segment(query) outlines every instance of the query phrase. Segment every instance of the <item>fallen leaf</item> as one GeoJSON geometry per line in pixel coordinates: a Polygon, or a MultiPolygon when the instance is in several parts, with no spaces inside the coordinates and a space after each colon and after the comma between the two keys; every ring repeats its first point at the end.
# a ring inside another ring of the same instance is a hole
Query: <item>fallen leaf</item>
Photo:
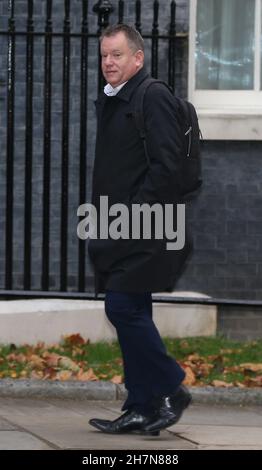
{"type": "Polygon", "coordinates": [[[29,359],[28,365],[33,368],[36,369],[43,369],[45,366],[44,361],[45,363],[44,359],[37,355],[33,354],[32,354],[29,359]]]}
{"type": "Polygon", "coordinates": [[[228,388],[233,386],[235,384],[219,380],[213,380],[211,384],[216,387],[221,387],[228,388]]]}
{"type": "Polygon", "coordinates": [[[58,366],[64,369],[66,369],[74,372],[78,372],[80,369],[80,368],[74,361],[67,357],[61,356],[58,361],[58,366]]]}
{"type": "Polygon", "coordinates": [[[115,384],[121,384],[123,381],[123,379],[121,375],[115,375],[115,377],[114,375],[110,381],[115,384]]]}
{"type": "Polygon", "coordinates": [[[245,385],[242,383],[237,381],[236,383],[235,381],[235,385],[240,388],[245,388],[245,385]]]}
{"type": "Polygon", "coordinates": [[[20,353],[18,354],[17,354],[16,358],[16,362],[20,364],[22,364],[26,362],[27,360],[26,356],[24,355],[26,354],[20,353]]]}
{"type": "Polygon", "coordinates": [[[250,363],[243,363],[239,365],[240,368],[254,372],[262,371],[262,364],[250,363]]]}
{"type": "Polygon", "coordinates": [[[87,340],[86,342],[78,332],[77,334],[67,335],[63,336],[63,339],[66,344],[69,345],[73,346],[86,344],[87,342],[87,340]]]}
{"type": "Polygon", "coordinates": [[[73,375],[72,371],[67,370],[63,370],[58,372],[57,373],[55,379],[57,379],[63,381],[70,380],[72,377],[72,373],[73,375]]]}
{"type": "Polygon", "coordinates": [[[56,376],[57,372],[57,370],[55,368],[51,367],[46,367],[43,371],[44,375],[43,378],[44,380],[48,379],[52,379],[56,376]]]}
{"type": "Polygon", "coordinates": [[[123,359],[119,358],[117,358],[117,360],[116,358],[114,362],[119,365],[122,366],[123,364],[123,359]]]}
{"type": "Polygon", "coordinates": [[[192,367],[185,367],[184,370],[186,374],[186,376],[183,382],[184,385],[192,385],[196,382],[196,378],[195,374],[191,368],[192,367]]]}
{"type": "Polygon", "coordinates": [[[60,360],[63,356],[60,355],[55,353],[50,353],[47,351],[45,351],[42,355],[42,356],[44,359],[47,367],[56,367],[58,366],[59,358],[60,360]]]}
{"type": "Polygon", "coordinates": [[[262,387],[262,376],[256,376],[258,377],[250,378],[245,379],[244,384],[249,387],[253,387],[251,386],[258,387],[262,387]]]}
{"type": "Polygon", "coordinates": [[[28,373],[28,372],[24,370],[20,372],[20,377],[27,377],[28,373]]]}
{"type": "Polygon", "coordinates": [[[82,381],[94,381],[99,380],[99,376],[98,378],[94,373],[92,369],[87,370],[89,371],[84,372],[82,371],[77,374],[76,379],[82,381]],[[90,372],[91,371],[93,372],[90,372]]]}
{"type": "Polygon", "coordinates": [[[196,354],[192,354],[188,356],[188,360],[194,362],[201,360],[201,358],[199,354],[195,353],[196,354]]]}
{"type": "Polygon", "coordinates": [[[86,351],[85,350],[78,347],[75,347],[72,352],[72,355],[73,357],[78,356],[82,356],[86,354],[86,351]]]}
{"type": "Polygon", "coordinates": [[[214,365],[209,363],[204,363],[199,365],[198,370],[197,376],[201,377],[202,376],[207,377],[210,372],[210,370],[214,368],[214,365]]]}
{"type": "Polygon", "coordinates": [[[92,368],[90,368],[85,372],[81,372],[81,370],[79,374],[79,371],[76,377],[80,379],[78,380],[93,381],[99,380],[99,379],[97,375],[96,376],[92,368]]]}
{"type": "Polygon", "coordinates": [[[32,372],[30,374],[30,378],[35,379],[42,379],[43,377],[43,371],[41,370],[35,371],[37,370],[32,370],[32,372]]]}

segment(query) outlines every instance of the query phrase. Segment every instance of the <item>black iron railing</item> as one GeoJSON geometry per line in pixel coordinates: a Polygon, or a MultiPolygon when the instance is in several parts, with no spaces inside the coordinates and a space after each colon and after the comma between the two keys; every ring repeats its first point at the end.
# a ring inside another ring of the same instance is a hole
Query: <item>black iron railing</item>
{"type": "MultiPolygon", "coordinates": [[[[69,281],[72,277],[69,271],[69,246],[71,242],[68,230],[71,216],[69,205],[71,194],[69,189],[70,175],[70,146],[72,142],[71,128],[74,117],[72,113],[72,102],[78,102],[79,135],[75,136],[79,142],[76,166],[78,172],[77,191],[79,205],[85,202],[90,189],[87,185],[87,168],[92,166],[88,148],[88,126],[95,126],[88,118],[88,102],[90,90],[100,90],[104,83],[99,62],[99,35],[112,19],[119,23],[125,21],[126,6],[127,2],[102,0],[95,2],[84,0],[80,3],[81,27],[77,31],[72,26],[72,8],[74,0],[63,0],[63,10],[56,14],[63,18],[63,28],[58,30],[55,24],[54,2],[49,0],[42,1],[44,20],[42,29],[36,28],[35,16],[36,2],[32,0],[24,1],[27,11],[22,14],[26,16],[25,29],[21,28],[16,11],[17,4],[16,0],[3,0],[3,4],[8,7],[8,15],[7,28],[0,30],[1,49],[0,54],[6,58],[6,70],[1,72],[1,97],[5,112],[5,118],[2,111],[0,124],[5,136],[5,142],[1,142],[1,162],[3,170],[0,176],[5,187],[5,206],[1,210],[4,215],[4,222],[0,229],[1,243],[4,244],[1,273],[0,294],[9,296],[11,292],[27,295],[30,291],[47,293],[57,291],[61,294],[71,291],[77,293],[92,292],[92,286],[88,284],[87,267],[86,243],[77,239],[73,241],[77,248],[74,276],[77,280],[72,288],[69,281]],[[37,113],[41,125],[38,149],[41,148],[41,162],[38,168],[42,175],[41,190],[39,194],[41,226],[37,270],[32,253],[34,238],[32,227],[35,211],[33,204],[34,195],[35,135],[34,125],[36,113],[34,106],[36,82],[42,91],[42,109],[37,113]],[[57,183],[60,187],[60,196],[59,209],[60,225],[58,232],[59,269],[50,277],[50,264],[54,261],[50,253],[51,241],[50,234],[55,222],[51,208],[51,168],[54,158],[59,168],[61,178],[57,183]],[[17,215],[13,196],[18,194],[17,185],[14,175],[16,167],[17,150],[21,151],[21,144],[24,148],[23,191],[19,185],[23,209],[21,219],[23,238],[20,260],[21,268],[16,267],[19,263],[14,254],[14,247],[22,232],[16,233],[14,229],[14,219],[17,215]],[[62,71],[61,94],[54,102],[54,41],[59,41],[61,47],[60,58],[62,71]],[[57,99],[61,105],[61,133],[57,135],[54,125],[54,113],[57,99]],[[23,105],[16,97],[20,84],[16,77],[24,66],[24,98],[23,105]],[[16,114],[18,112],[25,117],[20,132],[24,132],[22,143],[16,137],[16,114]],[[79,69],[79,87],[72,89],[71,80],[73,70],[72,63],[73,59],[79,62],[73,67],[79,69]],[[90,55],[93,51],[89,44],[91,40],[95,41],[97,53],[97,66],[94,61],[89,65],[90,55]],[[17,63],[17,49],[23,41],[25,45],[23,58],[24,64],[21,68],[21,52],[17,63]],[[80,52],[76,58],[72,54],[72,42],[77,40],[80,52]],[[43,68],[36,68],[39,63],[38,50],[41,41],[43,68]],[[60,155],[54,155],[52,147],[54,140],[60,148],[60,155]],[[96,83],[90,83],[88,76],[91,66],[96,83]],[[14,281],[15,272],[20,275],[19,281],[14,281]],[[35,275],[41,281],[37,284],[34,279],[35,275]]],[[[185,34],[176,35],[176,1],[170,1],[169,30],[164,34],[159,32],[159,1],[152,1],[152,27],[150,32],[144,30],[142,22],[142,2],[138,0],[134,2],[134,17],[131,21],[147,40],[151,41],[151,71],[154,78],[159,76],[159,50],[164,40],[168,62],[166,79],[171,87],[175,89],[175,60],[176,42],[178,38],[186,38],[185,34]]]]}

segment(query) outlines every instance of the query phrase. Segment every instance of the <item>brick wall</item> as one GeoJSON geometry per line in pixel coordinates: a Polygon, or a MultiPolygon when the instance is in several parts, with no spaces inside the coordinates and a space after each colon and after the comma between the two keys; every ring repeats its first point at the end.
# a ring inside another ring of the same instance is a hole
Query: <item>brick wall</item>
{"type": "Polygon", "coordinates": [[[237,306],[233,307],[227,306],[218,306],[217,323],[217,333],[226,337],[227,338],[237,340],[252,340],[261,339],[262,323],[262,307],[255,307],[237,306]]]}
{"type": "MultiPolygon", "coordinates": [[[[202,194],[189,210],[195,243],[195,251],[177,285],[177,289],[193,290],[214,296],[253,299],[262,299],[262,248],[261,193],[262,187],[261,142],[214,142],[204,142],[203,151],[203,166],[204,182],[202,194]]],[[[16,79],[15,151],[14,188],[14,288],[22,288],[23,258],[23,220],[25,121],[25,39],[21,37],[17,40],[16,79]]],[[[44,46],[43,39],[37,38],[35,44],[34,104],[33,195],[32,260],[32,288],[40,288],[42,228],[43,154],[42,144],[43,130],[43,100],[44,46]]],[[[61,139],[62,41],[58,38],[53,41],[52,157],[51,168],[51,209],[50,286],[56,291],[59,287],[59,252],[61,189],[61,139]]],[[[68,222],[69,240],[68,250],[69,276],[69,288],[73,290],[77,285],[77,269],[78,241],[76,235],[78,196],[79,140],[80,40],[74,37],[71,44],[70,127],[69,171],[69,218],[68,222]]],[[[0,288],[4,288],[5,234],[5,191],[6,159],[5,149],[6,133],[5,127],[6,119],[7,61],[6,37],[0,35],[0,136],[1,140],[0,155],[0,288]]],[[[90,200],[95,136],[95,117],[93,101],[96,97],[97,65],[97,43],[95,39],[89,39],[88,77],[88,117],[87,134],[88,138],[87,159],[87,200],[90,200]]],[[[176,88],[179,95],[186,96],[187,84],[187,46],[185,41],[176,47],[176,88]]],[[[188,0],[177,1],[177,31],[182,32],[188,31],[188,0]]],[[[142,32],[150,33],[152,26],[152,0],[143,0],[142,5],[142,32]]],[[[71,23],[73,32],[81,31],[81,1],[71,0],[71,23]]],[[[160,0],[159,32],[167,33],[169,25],[169,0],[160,0]]],[[[35,1],[35,29],[40,31],[44,29],[45,1],[35,1]]],[[[17,29],[25,29],[27,1],[16,0],[17,29]]],[[[54,2],[54,30],[62,31],[63,23],[62,0],[54,2]]],[[[159,76],[164,79],[167,74],[167,46],[162,42],[159,53],[160,65],[159,76]]],[[[8,1],[3,0],[0,4],[0,28],[7,29],[8,1]]],[[[126,1],[125,20],[134,24],[134,1],[126,1]]],[[[97,29],[97,17],[91,12],[94,1],[89,3],[89,24],[91,33],[97,29]]],[[[92,269],[87,257],[87,283],[92,275],[92,269]]],[[[146,40],[148,66],[150,62],[150,43],[146,40]]],[[[116,21],[116,11],[112,14],[111,22],[116,21]]],[[[111,1],[115,7],[119,2],[111,1]]]]}
{"type": "Polygon", "coordinates": [[[203,174],[204,180],[202,193],[189,212],[194,235],[195,251],[182,277],[177,285],[178,289],[190,289],[206,293],[212,296],[223,298],[241,298],[262,300],[262,223],[261,218],[262,196],[262,169],[260,161],[262,150],[262,142],[231,142],[212,141],[203,143],[203,174]]]}

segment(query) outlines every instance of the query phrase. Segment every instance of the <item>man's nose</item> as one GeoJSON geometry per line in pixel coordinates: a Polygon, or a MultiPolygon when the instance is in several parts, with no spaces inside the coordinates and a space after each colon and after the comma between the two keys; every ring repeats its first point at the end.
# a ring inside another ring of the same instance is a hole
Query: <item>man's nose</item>
{"type": "Polygon", "coordinates": [[[104,57],[104,60],[103,61],[105,65],[109,65],[112,64],[113,60],[112,56],[108,55],[109,56],[104,57]]]}

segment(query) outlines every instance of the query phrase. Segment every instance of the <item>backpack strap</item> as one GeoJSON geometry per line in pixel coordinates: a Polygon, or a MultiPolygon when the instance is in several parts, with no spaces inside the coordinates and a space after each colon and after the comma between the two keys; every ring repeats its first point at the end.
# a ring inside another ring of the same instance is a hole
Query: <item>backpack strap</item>
{"type": "Polygon", "coordinates": [[[150,158],[147,150],[146,139],[146,129],[144,117],[144,99],[146,92],[150,86],[157,83],[162,84],[173,94],[171,88],[163,81],[157,79],[151,78],[147,78],[139,85],[135,95],[135,110],[134,114],[135,124],[141,138],[143,142],[145,153],[146,158],[149,166],[150,166],[150,158]]]}

